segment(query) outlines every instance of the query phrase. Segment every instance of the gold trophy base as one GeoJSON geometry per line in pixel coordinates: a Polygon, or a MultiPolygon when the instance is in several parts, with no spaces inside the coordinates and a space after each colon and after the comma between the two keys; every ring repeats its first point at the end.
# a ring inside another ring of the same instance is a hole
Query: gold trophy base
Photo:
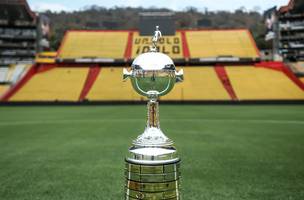
{"type": "Polygon", "coordinates": [[[125,185],[125,200],[130,200],[181,200],[179,191],[180,185],[180,159],[173,163],[160,164],[154,165],[134,163],[127,160],[126,161],[125,176],[126,180],[125,185]]]}

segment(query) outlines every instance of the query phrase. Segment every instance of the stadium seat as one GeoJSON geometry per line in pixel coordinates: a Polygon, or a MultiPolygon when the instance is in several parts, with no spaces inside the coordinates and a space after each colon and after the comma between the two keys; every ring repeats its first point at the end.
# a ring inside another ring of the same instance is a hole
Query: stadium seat
{"type": "Polygon", "coordinates": [[[124,58],[124,53],[126,48],[128,37],[128,32],[118,32],[112,31],[114,32],[92,31],[69,31],[66,35],[64,40],[60,48],[58,57],[64,59],[87,58],[107,58],[120,59],[124,58]]]}
{"type": "Polygon", "coordinates": [[[301,77],[300,79],[304,84],[304,77],[301,77]]]}
{"type": "Polygon", "coordinates": [[[165,96],[161,97],[161,100],[173,100],[182,101],[187,100],[185,101],[206,100],[230,100],[230,97],[218,77],[213,67],[182,67],[184,70],[184,81],[180,84],[175,84],[173,91],[165,96]]]}
{"type": "Polygon", "coordinates": [[[9,85],[0,85],[0,97],[6,92],[9,87],[9,85]]]}
{"type": "MultiPolygon", "coordinates": [[[[183,58],[183,52],[181,34],[180,32],[176,32],[176,36],[164,36],[160,39],[158,43],[159,51],[164,53],[174,59],[179,59],[183,58]]],[[[136,57],[140,54],[148,51],[151,45],[151,36],[140,36],[138,32],[135,32],[133,37],[132,54],[132,58],[136,57]]]]}
{"type": "Polygon", "coordinates": [[[191,58],[211,58],[223,56],[232,56],[242,58],[255,58],[259,57],[259,56],[256,50],[255,44],[250,37],[247,30],[204,30],[200,31],[187,31],[186,36],[190,53],[191,58]]]}
{"type": "Polygon", "coordinates": [[[140,96],[133,90],[131,85],[130,80],[123,82],[122,77],[122,72],[123,68],[121,67],[103,67],[100,72],[93,86],[88,94],[86,98],[91,101],[134,101],[143,100],[144,98],[140,96]]]}
{"type": "Polygon", "coordinates": [[[87,76],[89,68],[87,67],[57,67],[59,68],[54,68],[47,71],[35,74],[26,84],[9,99],[9,101],[78,101],[79,96],[81,92],[87,76]]]}
{"type": "Polygon", "coordinates": [[[35,59],[35,63],[48,64],[50,64],[55,63],[55,59],[57,55],[57,52],[42,52],[37,54],[35,59]]]}
{"type": "Polygon", "coordinates": [[[304,92],[291,80],[282,72],[270,69],[265,68],[261,68],[250,66],[241,66],[237,67],[231,66],[232,67],[227,66],[226,70],[229,77],[232,85],[237,95],[240,100],[291,100],[304,99],[304,92]]]}

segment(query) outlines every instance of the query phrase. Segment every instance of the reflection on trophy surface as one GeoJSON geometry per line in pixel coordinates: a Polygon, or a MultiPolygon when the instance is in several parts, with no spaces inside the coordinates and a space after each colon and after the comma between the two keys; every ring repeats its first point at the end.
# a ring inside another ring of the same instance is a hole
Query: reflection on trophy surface
{"type": "Polygon", "coordinates": [[[150,199],[157,200],[165,199],[176,200],[181,198],[179,189],[180,181],[180,171],[179,173],[180,160],[172,141],[164,134],[160,128],[157,97],[165,95],[173,89],[175,83],[183,81],[183,70],[177,72],[174,64],[170,57],[162,53],[157,52],[157,43],[161,35],[158,25],[152,40],[152,45],[149,52],[139,55],[132,64],[130,72],[125,69],[123,73],[124,79],[130,78],[133,87],[136,92],[148,98],[148,115],[147,124],[144,132],[133,141],[133,146],[129,149],[129,153],[126,159],[126,163],[125,174],[126,178],[125,193],[125,199],[150,199]]]}

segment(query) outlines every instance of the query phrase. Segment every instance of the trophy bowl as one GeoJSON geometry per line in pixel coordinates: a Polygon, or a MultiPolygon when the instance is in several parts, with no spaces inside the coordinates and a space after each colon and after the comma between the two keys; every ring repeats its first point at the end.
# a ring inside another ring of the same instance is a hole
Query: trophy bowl
{"type": "Polygon", "coordinates": [[[171,58],[163,53],[155,52],[148,52],[138,56],[133,62],[131,66],[131,71],[129,72],[124,68],[124,79],[130,77],[132,85],[135,91],[141,95],[148,97],[155,95],[157,97],[165,95],[169,93],[173,88],[176,82],[179,82],[183,80],[183,71],[181,70],[177,72],[174,64],[171,58]]]}

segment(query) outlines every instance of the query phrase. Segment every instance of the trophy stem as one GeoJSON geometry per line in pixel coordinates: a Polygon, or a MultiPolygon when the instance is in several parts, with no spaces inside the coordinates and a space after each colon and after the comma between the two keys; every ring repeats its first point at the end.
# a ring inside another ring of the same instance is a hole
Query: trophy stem
{"type": "Polygon", "coordinates": [[[147,118],[147,128],[160,128],[159,115],[159,104],[156,100],[152,99],[150,99],[147,104],[147,111],[148,109],[147,118]]]}

